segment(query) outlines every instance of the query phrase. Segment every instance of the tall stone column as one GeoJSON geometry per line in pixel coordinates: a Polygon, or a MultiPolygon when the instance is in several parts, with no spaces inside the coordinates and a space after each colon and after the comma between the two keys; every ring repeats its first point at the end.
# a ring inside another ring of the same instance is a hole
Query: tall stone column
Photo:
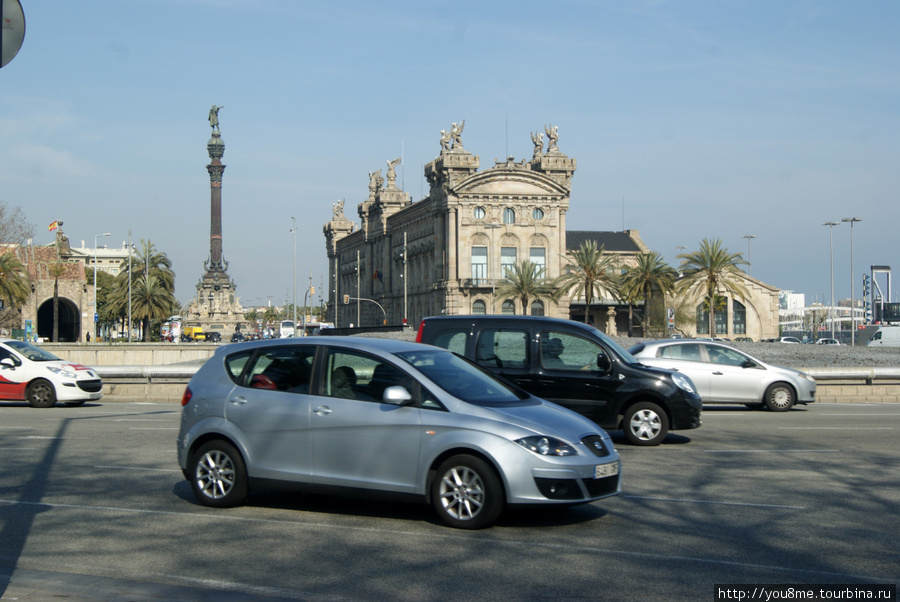
{"type": "Polygon", "coordinates": [[[221,206],[222,192],[222,177],[226,166],[220,162],[226,148],[219,132],[214,132],[207,146],[211,162],[207,167],[210,178],[211,194],[211,216],[209,270],[222,269],[222,210],[221,206]]]}

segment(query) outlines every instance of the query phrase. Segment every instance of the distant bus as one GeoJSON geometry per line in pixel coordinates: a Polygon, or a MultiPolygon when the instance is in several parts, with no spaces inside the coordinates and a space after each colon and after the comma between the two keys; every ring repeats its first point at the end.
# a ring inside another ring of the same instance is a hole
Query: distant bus
{"type": "Polygon", "coordinates": [[[293,320],[285,320],[280,322],[280,338],[289,338],[295,336],[295,326],[293,320]]]}

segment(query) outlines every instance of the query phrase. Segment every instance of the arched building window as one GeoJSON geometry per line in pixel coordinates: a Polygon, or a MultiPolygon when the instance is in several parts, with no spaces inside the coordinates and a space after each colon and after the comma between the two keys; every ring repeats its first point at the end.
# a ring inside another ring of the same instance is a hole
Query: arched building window
{"type": "Polygon", "coordinates": [[[503,302],[502,307],[502,314],[509,315],[515,315],[515,304],[513,300],[508,299],[503,302]]]}
{"type": "Polygon", "coordinates": [[[481,300],[474,300],[472,307],[472,315],[482,315],[486,314],[486,305],[485,301],[481,300]]]}
{"type": "Polygon", "coordinates": [[[505,208],[503,214],[503,224],[512,224],[516,223],[516,217],[515,210],[511,208],[505,208]]]}
{"type": "Polygon", "coordinates": [[[747,333],[746,316],[746,306],[737,300],[732,300],[733,314],[733,333],[736,335],[744,335],[747,333]]]}
{"type": "Polygon", "coordinates": [[[542,301],[536,300],[531,303],[531,316],[545,316],[544,309],[544,305],[542,301]]]}

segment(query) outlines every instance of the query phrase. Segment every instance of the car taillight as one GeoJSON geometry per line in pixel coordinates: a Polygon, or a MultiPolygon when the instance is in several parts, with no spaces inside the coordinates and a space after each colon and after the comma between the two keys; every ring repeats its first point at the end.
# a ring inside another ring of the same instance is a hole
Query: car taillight
{"type": "Polygon", "coordinates": [[[193,394],[189,387],[186,387],[182,397],[181,404],[182,406],[186,406],[190,401],[193,395],[193,394]]]}

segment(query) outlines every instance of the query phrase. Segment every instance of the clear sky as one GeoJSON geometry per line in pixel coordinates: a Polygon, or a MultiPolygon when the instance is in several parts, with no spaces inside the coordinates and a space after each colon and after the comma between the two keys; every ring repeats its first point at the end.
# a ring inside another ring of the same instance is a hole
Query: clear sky
{"type": "MultiPolygon", "coordinates": [[[[898,188],[900,181],[900,4],[894,0],[727,1],[603,0],[406,2],[255,0],[21,0],[27,24],[23,48],[0,73],[0,200],[22,207],[37,230],[36,245],[53,241],[46,225],[58,218],[74,246],[93,246],[94,234],[110,232],[109,245],[148,238],[174,262],[177,298],[183,303],[192,297],[209,253],[208,111],[216,103],[224,142],[223,250],[243,305],[282,303],[293,295],[291,216],[297,217],[298,288],[304,290],[311,271],[317,298],[328,274],[323,230],[336,200],[345,199],[345,214],[358,223],[356,208],[368,195],[368,174],[403,156],[397,182],[418,201],[428,191],[422,168],[440,152],[440,131],[464,119],[463,143],[487,168],[506,156],[531,159],[531,132],[558,125],[560,150],[577,160],[567,227],[582,230],[638,229],[644,241],[677,268],[679,247],[695,251],[703,238],[721,238],[728,250],[750,255],[752,276],[777,287],[807,294],[807,303],[830,298],[829,222],[853,216],[855,291],[872,264],[890,265],[900,273],[898,188]]],[[[834,228],[835,298],[850,296],[850,227],[846,222],[834,228]]]]}

